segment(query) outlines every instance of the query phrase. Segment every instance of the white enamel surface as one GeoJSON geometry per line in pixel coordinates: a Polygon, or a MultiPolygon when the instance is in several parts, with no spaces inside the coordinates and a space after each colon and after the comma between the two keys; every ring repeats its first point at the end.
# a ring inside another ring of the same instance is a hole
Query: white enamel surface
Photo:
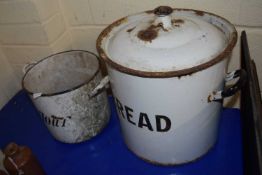
{"type": "Polygon", "coordinates": [[[154,20],[154,24],[157,25],[161,22],[163,26],[164,30],[169,31],[173,30],[173,26],[172,19],[171,15],[167,15],[165,16],[159,16],[154,20]]]}
{"type": "Polygon", "coordinates": [[[222,23],[218,19],[207,14],[203,16],[199,16],[189,11],[175,11],[171,16],[172,19],[183,20],[183,22],[174,23],[171,29],[167,31],[160,28],[157,37],[151,41],[144,41],[137,37],[139,31],[147,29],[150,25],[160,22],[165,19],[158,19],[164,17],[157,17],[153,14],[148,14],[144,13],[128,17],[126,21],[113,29],[103,43],[104,48],[106,53],[111,60],[125,67],[142,71],[155,72],[176,71],[196,66],[211,60],[220,53],[221,53],[226,46],[228,42],[223,32],[211,23],[222,23]]]}
{"type": "Polygon", "coordinates": [[[102,77],[98,74],[94,80],[78,89],[74,90],[70,92],[58,95],[52,96],[34,98],[30,96],[34,104],[40,113],[43,121],[53,136],[58,140],[67,143],[76,143],[84,141],[98,134],[105,126],[109,120],[110,114],[107,98],[106,92],[102,92],[102,93],[90,99],[88,95],[95,88],[90,84],[98,84],[102,77]],[[56,120],[54,120],[52,116],[59,117],[58,122],[56,126],[56,120]],[[48,122],[49,118],[51,122],[48,122]],[[65,122],[63,126],[64,120],[65,122]]]}
{"type": "Polygon", "coordinates": [[[134,125],[127,121],[125,110],[124,112],[125,118],[121,117],[119,110],[118,111],[121,127],[122,134],[127,145],[134,153],[143,158],[151,161],[163,164],[179,164],[191,161],[201,156],[209,150],[214,144],[216,140],[219,121],[219,117],[221,108],[221,103],[217,102],[207,102],[208,95],[215,90],[223,90],[226,62],[225,60],[205,70],[187,76],[170,78],[145,78],[128,75],[108,67],[111,85],[113,91],[114,97],[118,99],[123,106],[127,106],[133,110],[131,120],[137,125],[134,125]],[[171,129],[166,132],[156,132],[155,115],[163,115],[168,116],[171,120],[171,129]],[[147,113],[154,131],[147,130],[147,127],[140,128],[137,126],[138,122],[138,117],[140,112],[147,113]]]}

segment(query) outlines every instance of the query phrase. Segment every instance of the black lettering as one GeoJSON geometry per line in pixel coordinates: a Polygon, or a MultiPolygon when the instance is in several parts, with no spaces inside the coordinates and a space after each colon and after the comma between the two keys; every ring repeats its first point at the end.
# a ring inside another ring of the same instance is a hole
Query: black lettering
{"type": "Polygon", "coordinates": [[[59,127],[59,123],[61,123],[58,121],[63,120],[63,124],[63,126],[65,121],[64,120],[66,120],[62,117],[57,117],[53,115],[51,116],[52,120],[52,125],[56,127],[59,127]]]}
{"type": "Polygon", "coordinates": [[[143,128],[145,126],[146,127],[151,131],[153,131],[153,129],[147,114],[145,113],[140,113],[138,125],[138,127],[143,128]],[[145,120],[145,124],[144,122],[145,120]]]}
{"type": "MultiPolygon", "coordinates": [[[[63,119],[63,122],[62,127],[65,127],[66,119],[63,119]]],[[[72,118],[70,116],[67,118],[72,118]]]]}
{"type": "Polygon", "coordinates": [[[116,98],[115,97],[116,101],[116,104],[118,105],[116,105],[119,113],[124,119],[125,117],[123,111],[124,110],[122,105],[120,101],[116,98]]]}
{"type": "Polygon", "coordinates": [[[131,113],[132,111],[133,113],[133,109],[129,108],[130,107],[125,106],[126,115],[127,119],[131,124],[136,125],[135,122],[131,121],[132,116],[133,117],[131,113]]]}
{"type": "Polygon", "coordinates": [[[58,122],[59,124],[59,120],[57,119],[56,119],[55,124],[56,127],[59,127],[58,122]]]}
{"type": "Polygon", "coordinates": [[[56,121],[54,123],[56,124],[53,126],[59,127],[59,120],[64,118],[60,118],[53,116],[52,116],[54,121],[56,121]]]}
{"type": "Polygon", "coordinates": [[[47,124],[50,125],[51,123],[51,121],[49,117],[46,117],[47,121],[47,124]]]}
{"type": "MultiPolygon", "coordinates": [[[[57,117],[53,115],[52,115],[49,117],[48,117],[43,114],[42,116],[44,121],[47,125],[51,125],[55,127],[60,127],[59,124],[59,123],[63,122],[61,127],[65,127],[66,119],[65,119],[62,117],[57,117]],[[61,122],[59,121],[62,120],[61,122]]],[[[71,118],[70,115],[69,117],[71,118]]]]}
{"type": "Polygon", "coordinates": [[[168,117],[161,115],[157,115],[155,116],[156,118],[156,130],[159,132],[167,132],[171,127],[171,121],[168,117]],[[161,122],[162,120],[165,124],[165,127],[163,127],[163,123],[161,126],[161,122]]]}
{"type": "Polygon", "coordinates": [[[51,117],[52,119],[52,126],[55,126],[55,121],[58,121],[58,119],[56,119],[56,117],[52,115],[51,117]]]}

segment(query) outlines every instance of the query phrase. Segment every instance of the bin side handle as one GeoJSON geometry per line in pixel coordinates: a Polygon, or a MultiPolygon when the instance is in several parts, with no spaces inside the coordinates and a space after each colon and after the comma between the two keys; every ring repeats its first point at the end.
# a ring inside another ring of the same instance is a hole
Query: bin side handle
{"type": "Polygon", "coordinates": [[[99,83],[88,95],[89,98],[92,98],[99,94],[107,88],[109,87],[109,77],[108,75],[104,77],[99,83]]]}

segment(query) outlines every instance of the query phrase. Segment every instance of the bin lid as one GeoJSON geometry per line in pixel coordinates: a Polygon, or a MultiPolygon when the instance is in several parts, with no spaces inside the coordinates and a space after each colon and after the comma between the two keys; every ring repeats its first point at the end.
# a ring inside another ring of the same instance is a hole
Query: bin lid
{"type": "Polygon", "coordinates": [[[113,66],[122,71],[140,76],[164,76],[168,75],[173,76],[181,74],[192,73],[190,70],[207,63],[215,59],[226,51],[230,52],[235,44],[237,35],[234,26],[224,19],[215,15],[206,12],[190,10],[175,9],[165,6],[160,6],[154,10],[129,16],[118,21],[112,24],[103,31],[100,35],[97,42],[97,48],[100,55],[113,66]]]}

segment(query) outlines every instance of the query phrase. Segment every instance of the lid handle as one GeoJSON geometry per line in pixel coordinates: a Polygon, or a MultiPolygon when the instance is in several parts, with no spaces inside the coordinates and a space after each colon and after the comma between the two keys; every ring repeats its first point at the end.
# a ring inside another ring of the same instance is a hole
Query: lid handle
{"type": "Polygon", "coordinates": [[[158,25],[158,23],[161,23],[163,27],[164,30],[168,31],[172,29],[172,22],[171,15],[173,11],[173,9],[171,7],[167,6],[160,6],[154,9],[154,13],[157,17],[157,18],[154,22],[155,25],[158,25]]]}
{"type": "Polygon", "coordinates": [[[170,15],[173,11],[173,9],[171,7],[167,6],[160,6],[154,9],[154,14],[160,17],[166,16],[170,15]]]}

